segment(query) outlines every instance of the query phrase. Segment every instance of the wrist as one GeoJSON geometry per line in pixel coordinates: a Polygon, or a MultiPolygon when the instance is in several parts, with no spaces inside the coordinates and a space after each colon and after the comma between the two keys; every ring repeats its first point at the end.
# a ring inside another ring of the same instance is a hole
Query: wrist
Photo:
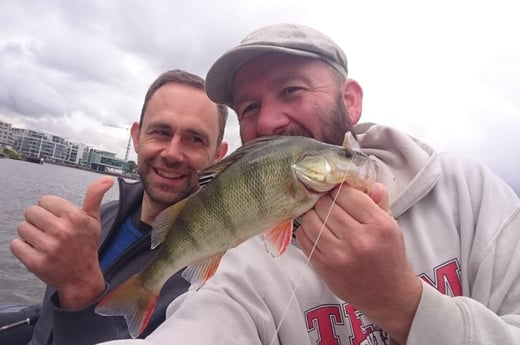
{"type": "Polygon", "coordinates": [[[409,283],[407,290],[398,292],[399,297],[395,296],[391,299],[392,303],[389,305],[375,309],[371,312],[369,311],[365,313],[368,317],[380,326],[399,344],[406,344],[407,340],[422,294],[422,284],[419,278],[414,275],[414,280],[409,283]]]}
{"type": "Polygon", "coordinates": [[[85,282],[81,282],[77,284],[70,284],[59,289],[57,289],[60,307],[67,310],[78,310],[87,306],[95,301],[102,296],[105,290],[105,284],[103,276],[85,282]]]}

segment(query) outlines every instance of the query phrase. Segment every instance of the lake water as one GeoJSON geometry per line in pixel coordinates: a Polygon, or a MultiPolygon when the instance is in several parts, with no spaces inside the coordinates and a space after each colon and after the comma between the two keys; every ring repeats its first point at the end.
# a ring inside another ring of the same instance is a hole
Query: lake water
{"type": "MultiPolygon", "coordinates": [[[[79,206],[82,204],[84,195],[89,185],[103,175],[89,171],[54,165],[48,163],[41,165],[33,163],[9,159],[0,159],[0,288],[0,303],[33,303],[41,301],[45,286],[40,280],[26,270],[24,266],[13,256],[9,248],[9,242],[17,236],[16,230],[17,226],[23,219],[24,210],[30,206],[36,204],[41,195],[52,194],[65,198],[79,206]]],[[[106,193],[103,201],[118,199],[118,188],[116,182],[113,187],[106,193]]]]}

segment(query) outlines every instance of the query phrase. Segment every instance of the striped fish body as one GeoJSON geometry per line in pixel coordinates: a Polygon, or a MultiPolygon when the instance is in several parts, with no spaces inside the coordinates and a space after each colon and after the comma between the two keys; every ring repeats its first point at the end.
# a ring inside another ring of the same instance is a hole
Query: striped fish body
{"type": "Polygon", "coordinates": [[[244,146],[223,160],[203,172],[201,176],[214,175],[211,181],[194,194],[163,211],[156,219],[152,236],[152,247],[162,244],[155,259],[140,273],[135,277],[129,292],[121,293],[122,299],[109,295],[98,305],[96,311],[104,315],[125,315],[133,337],[144,330],[142,315],[151,314],[150,309],[133,311],[128,315],[128,302],[140,306],[143,302],[132,302],[129,296],[138,291],[141,296],[148,296],[153,305],[161,288],[168,278],[184,267],[189,266],[182,274],[194,284],[201,285],[213,275],[224,252],[257,234],[264,234],[268,250],[275,256],[282,254],[291,240],[293,219],[310,209],[322,195],[344,181],[360,188],[366,188],[371,172],[368,159],[351,148],[326,144],[309,138],[290,136],[278,136],[260,139],[244,146]]]}

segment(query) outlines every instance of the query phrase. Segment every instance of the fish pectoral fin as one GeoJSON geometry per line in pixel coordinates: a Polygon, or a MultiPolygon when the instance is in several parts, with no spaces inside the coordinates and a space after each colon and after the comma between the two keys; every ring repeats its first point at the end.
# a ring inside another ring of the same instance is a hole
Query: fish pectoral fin
{"type": "Polygon", "coordinates": [[[265,245],[268,252],[274,257],[279,256],[283,254],[290,243],[292,238],[293,226],[293,219],[288,219],[290,220],[285,221],[263,235],[265,245]]]}
{"type": "Polygon", "coordinates": [[[191,196],[189,196],[174,204],[164,210],[158,215],[153,223],[153,228],[151,232],[151,249],[154,249],[162,243],[164,242],[175,220],[184,208],[191,196]]]}
{"type": "Polygon", "coordinates": [[[183,278],[190,282],[192,286],[196,287],[198,289],[205,284],[206,281],[214,275],[218,267],[222,257],[223,253],[219,253],[219,254],[203,260],[201,260],[190,265],[184,270],[182,274],[183,278]]]}

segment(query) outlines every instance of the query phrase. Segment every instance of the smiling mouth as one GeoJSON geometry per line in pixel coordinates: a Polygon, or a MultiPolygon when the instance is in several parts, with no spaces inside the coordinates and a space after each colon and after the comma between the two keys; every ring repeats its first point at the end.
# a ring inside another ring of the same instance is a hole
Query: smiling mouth
{"type": "Polygon", "coordinates": [[[155,171],[159,176],[171,179],[177,179],[185,176],[185,174],[182,174],[170,172],[160,169],[154,168],[155,171]]]}

